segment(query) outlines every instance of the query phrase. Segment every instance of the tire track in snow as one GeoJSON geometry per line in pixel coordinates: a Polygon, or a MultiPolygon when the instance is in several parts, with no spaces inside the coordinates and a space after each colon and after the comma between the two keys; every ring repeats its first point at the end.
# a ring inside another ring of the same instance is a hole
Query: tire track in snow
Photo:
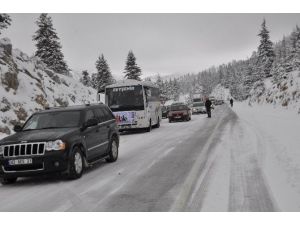
{"type": "Polygon", "coordinates": [[[237,118],[231,122],[231,129],[230,133],[234,143],[231,147],[231,160],[230,193],[228,210],[231,211],[255,211],[253,212],[278,211],[269,188],[265,181],[261,165],[262,159],[259,158],[262,156],[260,148],[263,147],[262,143],[263,143],[253,130],[249,127],[244,125],[243,121],[237,118]]]}

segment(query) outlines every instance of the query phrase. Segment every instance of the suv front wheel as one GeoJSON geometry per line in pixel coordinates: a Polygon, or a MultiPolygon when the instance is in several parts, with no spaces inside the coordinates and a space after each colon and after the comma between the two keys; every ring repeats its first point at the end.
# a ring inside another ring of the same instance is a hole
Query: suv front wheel
{"type": "Polygon", "coordinates": [[[73,179],[77,179],[81,177],[84,169],[84,164],[83,155],[79,147],[77,145],[73,150],[71,154],[69,168],[68,178],[73,179]]]}
{"type": "Polygon", "coordinates": [[[115,162],[117,160],[118,156],[118,145],[117,141],[115,137],[113,137],[110,143],[109,147],[109,151],[108,158],[106,158],[106,161],[109,162],[115,162]]]}

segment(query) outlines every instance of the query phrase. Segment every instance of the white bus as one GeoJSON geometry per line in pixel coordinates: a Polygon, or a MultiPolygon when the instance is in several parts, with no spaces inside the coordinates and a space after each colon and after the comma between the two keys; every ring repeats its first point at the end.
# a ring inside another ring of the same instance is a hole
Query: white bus
{"type": "Polygon", "coordinates": [[[146,128],[149,133],[153,127],[160,127],[160,123],[162,118],[162,115],[160,99],[159,88],[150,82],[144,81],[139,81],[128,79],[116,83],[112,85],[107,86],[105,90],[105,102],[110,108],[114,114],[116,118],[119,129],[121,131],[140,128],[146,128]]]}

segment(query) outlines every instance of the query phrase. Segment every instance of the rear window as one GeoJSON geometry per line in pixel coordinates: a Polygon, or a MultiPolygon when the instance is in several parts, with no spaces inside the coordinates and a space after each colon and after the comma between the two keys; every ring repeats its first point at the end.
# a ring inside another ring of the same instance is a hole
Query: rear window
{"type": "Polygon", "coordinates": [[[102,110],[103,110],[105,115],[108,121],[109,120],[115,119],[115,117],[108,107],[103,107],[102,110]]]}
{"type": "Polygon", "coordinates": [[[187,108],[187,106],[185,105],[172,105],[171,107],[171,111],[175,111],[186,110],[187,108]]]}
{"type": "Polygon", "coordinates": [[[98,120],[98,122],[104,122],[109,120],[114,119],[114,115],[111,112],[107,107],[103,107],[99,108],[96,108],[95,110],[96,116],[98,120]]]}
{"type": "Polygon", "coordinates": [[[194,102],[193,107],[199,107],[204,106],[204,103],[202,102],[198,102],[200,103],[195,103],[194,102]]]}

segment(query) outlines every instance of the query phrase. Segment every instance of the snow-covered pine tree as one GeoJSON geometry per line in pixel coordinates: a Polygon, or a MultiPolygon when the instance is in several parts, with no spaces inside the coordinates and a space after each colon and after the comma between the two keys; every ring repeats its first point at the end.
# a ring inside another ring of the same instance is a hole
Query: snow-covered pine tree
{"type": "Polygon", "coordinates": [[[91,79],[87,70],[83,70],[85,71],[82,71],[82,78],[81,76],[80,81],[83,85],[87,86],[91,86],[91,79]]]}
{"type": "Polygon", "coordinates": [[[271,76],[270,72],[274,58],[275,54],[274,56],[273,44],[270,40],[269,32],[266,26],[266,22],[264,18],[262,25],[261,24],[261,29],[258,35],[260,38],[260,44],[258,47],[258,60],[260,73],[262,78],[271,76]]]}
{"type": "Polygon", "coordinates": [[[141,81],[140,75],[141,77],[141,73],[142,75],[140,67],[136,64],[136,58],[133,53],[132,51],[129,51],[126,62],[126,65],[124,70],[126,80],[127,79],[133,79],[141,81]]]}
{"type": "Polygon", "coordinates": [[[97,87],[97,77],[98,77],[97,73],[93,73],[91,76],[91,87],[95,89],[97,89],[98,85],[97,87]]]}
{"type": "Polygon", "coordinates": [[[174,101],[178,101],[179,100],[180,92],[180,87],[178,82],[176,78],[174,78],[173,83],[173,99],[174,101]]]}
{"type": "Polygon", "coordinates": [[[300,29],[297,25],[296,27],[292,33],[290,39],[290,55],[289,59],[291,62],[292,66],[292,70],[300,70],[300,29]]]}
{"type": "Polygon", "coordinates": [[[96,76],[93,81],[96,89],[99,91],[103,91],[107,85],[109,85],[113,83],[113,79],[110,69],[106,60],[103,55],[102,53],[99,57],[96,62],[96,67],[97,71],[96,76]]]}
{"type": "Polygon", "coordinates": [[[69,75],[69,70],[67,65],[64,59],[64,56],[61,50],[62,48],[59,38],[53,26],[52,20],[50,16],[46,13],[42,13],[39,17],[36,22],[38,29],[33,37],[33,40],[36,41],[36,45],[37,49],[35,53],[35,56],[39,57],[49,68],[58,73],[62,74],[69,75]]]}
{"type": "Polygon", "coordinates": [[[156,78],[155,84],[158,86],[161,91],[163,87],[163,81],[160,75],[158,74],[156,78]]]}
{"type": "Polygon", "coordinates": [[[11,26],[11,19],[9,15],[4,13],[2,14],[0,14],[0,33],[1,35],[1,30],[6,29],[10,24],[11,26]]]}

